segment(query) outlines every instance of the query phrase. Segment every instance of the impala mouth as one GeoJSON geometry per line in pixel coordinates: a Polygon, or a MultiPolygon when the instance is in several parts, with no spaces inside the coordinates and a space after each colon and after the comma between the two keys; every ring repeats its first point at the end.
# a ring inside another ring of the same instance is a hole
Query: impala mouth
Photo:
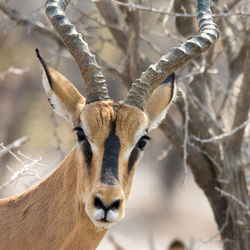
{"type": "Polygon", "coordinates": [[[112,225],[113,226],[117,221],[116,220],[112,221],[111,221],[106,217],[105,217],[103,212],[101,211],[98,212],[100,213],[95,213],[95,215],[94,216],[90,216],[88,215],[94,225],[97,227],[105,229],[110,229],[112,225]]]}
{"type": "Polygon", "coordinates": [[[96,227],[102,228],[105,229],[110,229],[115,223],[116,222],[111,222],[104,218],[103,219],[95,220],[97,219],[92,219],[92,221],[96,227]]]}
{"type": "Polygon", "coordinates": [[[102,219],[96,221],[98,221],[106,223],[111,223],[111,222],[104,218],[102,219]]]}

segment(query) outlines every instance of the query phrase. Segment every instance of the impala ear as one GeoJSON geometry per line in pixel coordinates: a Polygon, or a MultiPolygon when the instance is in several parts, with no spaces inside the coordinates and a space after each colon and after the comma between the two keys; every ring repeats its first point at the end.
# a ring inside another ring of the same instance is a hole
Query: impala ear
{"type": "Polygon", "coordinates": [[[46,63],[40,55],[38,49],[36,49],[37,56],[41,63],[43,68],[42,81],[43,86],[48,97],[48,100],[53,110],[59,115],[65,119],[71,122],[76,127],[78,120],[78,116],[80,112],[85,104],[85,99],[78,91],[69,80],[60,73],[46,63]]]}
{"type": "Polygon", "coordinates": [[[148,102],[145,111],[149,119],[149,130],[153,130],[152,129],[157,127],[161,121],[165,118],[167,111],[171,103],[174,99],[175,92],[175,73],[173,73],[167,77],[162,83],[163,84],[159,85],[153,93],[148,102]]]}

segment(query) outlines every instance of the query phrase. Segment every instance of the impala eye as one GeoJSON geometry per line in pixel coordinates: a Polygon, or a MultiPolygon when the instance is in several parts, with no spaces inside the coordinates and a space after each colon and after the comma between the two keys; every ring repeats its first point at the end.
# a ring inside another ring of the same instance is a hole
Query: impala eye
{"type": "Polygon", "coordinates": [[[141,137],[137,144],[137,146],[141,149],[139,150],[143,150],[144,149],[146,145],[148,140],[150,140],[150,137],[146,135],[145,135],[141,137]]]}
{"type": "Polygon", "coordinates": [[[74,130],[76,131],[77,139],[79,142],[84,141],[86,138],[85,134],[82,128],[80,127],[75,127],[74,130]]]}

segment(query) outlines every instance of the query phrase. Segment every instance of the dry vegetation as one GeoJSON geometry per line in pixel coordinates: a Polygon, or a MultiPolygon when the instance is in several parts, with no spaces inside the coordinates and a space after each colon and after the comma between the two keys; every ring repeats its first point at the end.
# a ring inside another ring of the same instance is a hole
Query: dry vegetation
{"type": "MultiPolygon", "coordinates": [[[[247,0],[230,0],[222,1],[212,0],[212,10],[221,32],[220,39],[208,53],[192,61],[181,70],[176,72],[179,95],[169,114],[162,124],[159,131],[153,132],[153,139],[144,160],[138,169],[134,183],[134,187],[125,220],[111,231],[111,240],[107,237],[98,249],[166,249],[167,244],[176,236],[185,240],[190,249],[217,249],[236,250],[248,250],[250,226],[249,194],[247,187],[250,183],[250,119],[249,115],[250,105],[250,7],[247,0]]],[[[68,77],[83,94],[83,84],[78,68],[60,39],[46,20],[43,8],[43,1],[0,0],[0,141],[1,145],[0,152],[0,187],[1,197],[9,196],[25,190],[47,176],[68,151],[73,142],[69,126],[50,113],[40,82],[40,74],[34,51],[38,46],[48,62],[68,77]],[[23,154],[14,149],[15,154],[10,155],[2,145],[8,145],[18,138],[25,135],[29,137],[29,141],[19,149],[23,154]],[[40,155],[45,159],[40,161],[40,155]]],[[[90,46],[109,81],[110,96],[117,100],[124,96],[131,84],[149,64],[156,61],[172,47],[195,33],[197,26],[194,16],[195,7],[192,0],[122,1],[92,1],[73,1],[67,12],[90,46]]]]}

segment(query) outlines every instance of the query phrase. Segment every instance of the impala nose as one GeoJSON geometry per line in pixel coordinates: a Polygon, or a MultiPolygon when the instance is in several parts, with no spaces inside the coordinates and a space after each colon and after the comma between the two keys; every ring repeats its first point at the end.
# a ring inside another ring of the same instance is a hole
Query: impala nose
{"type": "Polygon", "coordinates": [[[85,206],[85,210],[92,221],[97,227],[109,228],[123,218],[125,214],[125,198],[122,189],[118,187],[102,185],[102,186],[97,187],[90,197],[88,201],[85,206]]]}
{"type": "Polygon", "coordinates": [[[95,210],[93,218],[100,223],[111,224],[115,222],[124,216],[121,216],[124,212],[120,210],[122,201],[121,199],[116,199],[111,202],[108,204],[103,201],[99,196],[95,195],[94,198],[94,206],[95,210]]]}
{"type": "Polygon", "coordinates": [[[106,213],[109,210],[115,210],[119,209],[120,205],[121,199],[117,199],[112,202],[109,204],[108,205],[103,202],[100,197],[96,196],[94,198],[94,207],[97,209],[103,209],[106,213]]]}
{"type": "Polygon", "coordinates": [[[96,212],[94,214],[94,219],[100,222],[105,223],[112,223],[116,222],[119,218],[119,213],[121,212],[119,209],[121,205],[121,199],[117,199],[108,204],[104,203],[104,202],[100,197],[96,196],[94,198],[94,207],[96,210],[96,212]]]}

